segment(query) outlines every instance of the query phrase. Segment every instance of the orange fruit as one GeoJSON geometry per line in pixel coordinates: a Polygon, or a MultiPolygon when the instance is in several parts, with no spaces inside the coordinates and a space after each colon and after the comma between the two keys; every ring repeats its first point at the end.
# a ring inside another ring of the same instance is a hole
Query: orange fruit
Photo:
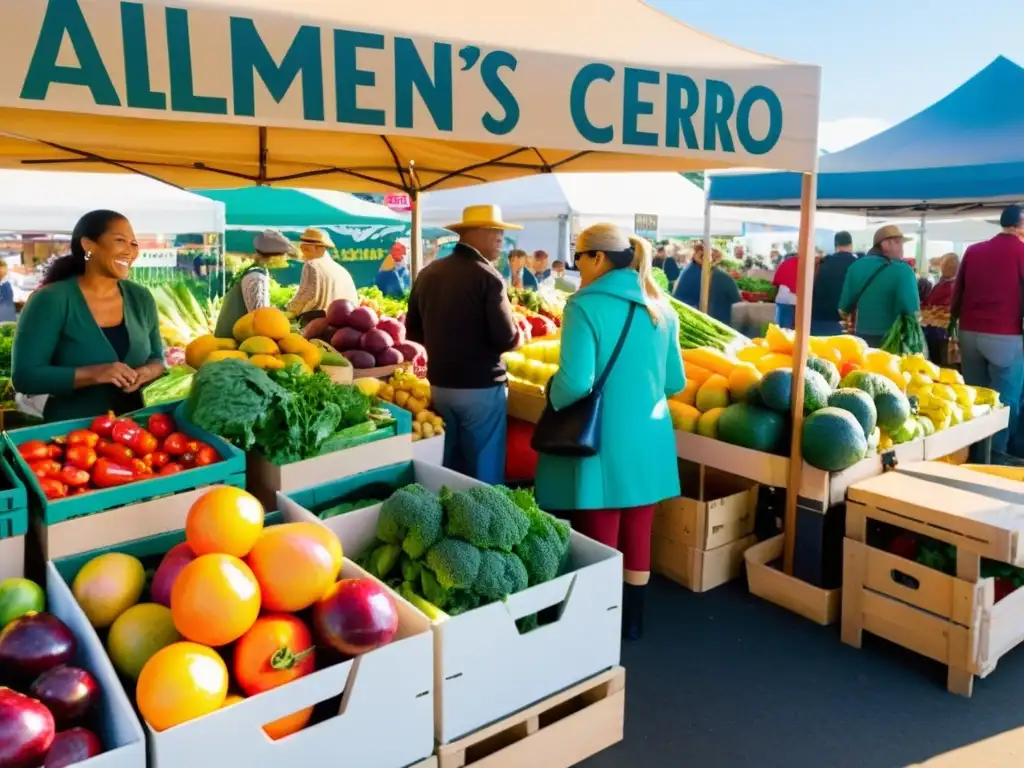
{"type": "Polygon", "coordinates": [[[210,648],[192,642],[179,642],[163,648],[150,658],[141,671],[136,687],[136,700],[143,718],[155,731],[163,731],[185,722],[201,717],[219,709],[224,704],[228,686],[228,670],[222,658],[210,648]]]}
{"type": "Polygon", "coordinates": [[[336,581],[342,565],[342,547],[335,534],[319,523],[299,522],[267,527],[246,559],[260,586],[264,610],[289,613],[305,609],[321,598],[336,581]]]}
{"type": "Polygon", "coordinates": [[[262,533],[264,520],[264,511],[260,502],[244,490],[230,486],[221,486],[211,490],[195,501],[188,513],[185,527],[187,543],[196,555],[213,554],[225,554],[240,558],[246,556],[262,533]]]}
{"type": "Polygon", "coordinates": [[[182,569],[174,583],[171,593],[171,612],[175,628],[186,639],[215,648],[235,641],[250,629],[258,617],[261,605],[260,587],[249,567],[238,558],[221,554],[207,554],[197,558],[182,569]]]}
{"type": "Polygon", "coordinates": [[[279,719],[268,724],[262,728],[268,737],[275,741],[286,737],[302,729],[307,725],[313,714],[313,707],[309,707],[279,719]]]}

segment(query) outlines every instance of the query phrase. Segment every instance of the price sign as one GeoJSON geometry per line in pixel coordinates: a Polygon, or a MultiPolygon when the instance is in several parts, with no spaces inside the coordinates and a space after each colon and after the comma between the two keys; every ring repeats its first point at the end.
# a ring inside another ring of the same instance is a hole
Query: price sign
{"type": "Polygon", "coordinates": [[[634,230],[637,235],[653,241],[658,241],[658,215],[642,214],[637,213],[634,218],[634,230]]]}
{"type": "Polygon", "coordinates": [[[411,196],[405,193],[388,193],[384,199],[384,205],[394,212],[401,213],[409,213],[412,209],[412,203],[411,196]]]}

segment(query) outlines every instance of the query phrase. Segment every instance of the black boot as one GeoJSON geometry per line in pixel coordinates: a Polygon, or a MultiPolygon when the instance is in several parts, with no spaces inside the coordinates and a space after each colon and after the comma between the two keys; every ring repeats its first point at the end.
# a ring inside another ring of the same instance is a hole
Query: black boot
{"type": "Polygon", "coordinates": [[[636,641],[642,639],[643,627],[644,602],[646,587],[628,584],[623,584],[622,639],[629,641],[636,641]]]}

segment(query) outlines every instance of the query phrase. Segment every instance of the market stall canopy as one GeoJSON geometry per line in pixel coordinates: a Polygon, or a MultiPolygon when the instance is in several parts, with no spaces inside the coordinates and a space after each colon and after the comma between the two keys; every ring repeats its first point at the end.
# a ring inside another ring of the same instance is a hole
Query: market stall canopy
{"type": "Polygon", "coordinates": [[[339,225],[387,226],[404,225],[408,228],[409,216],[396,213],[384,206],[368,202],[346,193],[327,190],[284,189],[267,187],[247,187],[230,189],[195,190],[197,194],[224,204],[228,226],[281,227],[300,227],[339,225]]]}
{"type": "Polygon", "coordinates": [[[224,204],[145,177],[88,173],[43,173],[32,171],[0,171],[0,230],[13,232],[70,233],[82,215],[94,209],[109,209],[124,214],[138,234],[161,235],[219,233],[225,229],[225,209],[224,204]]]}
{"type": "Polygon", "coordinates": [[[686,170],[738,166],[812,171],[816,165],[820,69],[760,55],[710,37],[636,0],[602,0],[599,13],[589,0],[526,0],[488,22],[477,0],[393,0],[384,4],[327,0],[197,0],[122,2],[115,0],[20,0],[0,4],[0,37],[5,65],[0,75],[0,166],[140,172],[191,188],[259,184],[368,191],[441,189],[552,171],[686,170]]]}
{"type": "MultiPolygon", "coordinates": [[[[935,104],[903,122],[846,150],[822,156],[819,162],[818,208],[873,213],[943,209],[961,210],[1001,206],[1024,197],[1024,101],[1018,96],[1024,89],[1024,69],[1002,55],[975,76],[935,104]]],[[[711,200],[730,205],[797,208],[800,203],[801,175],[785,172],[716,176],[711,187],[711,200]]]]}

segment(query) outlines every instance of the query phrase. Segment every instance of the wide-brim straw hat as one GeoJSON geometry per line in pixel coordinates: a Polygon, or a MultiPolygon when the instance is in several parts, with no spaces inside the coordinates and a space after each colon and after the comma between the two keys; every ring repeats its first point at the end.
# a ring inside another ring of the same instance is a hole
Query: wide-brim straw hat
{"type": "Polygon", "coordinates": [[[522,226],[505,222],[502,217],[502,213],[500,207],[496,205],[475,205],[466,207],[463,211],[462,221],[447,225],[443,228],[459,233],[466,230],[476,229],[523,230],[522,226]]]}
{"type": "Polygon", "coordinates": [[[912,239],[903,234],[899,227],[895,225],[886,225],[877,230],[874,234],[873,241],[873,246],[876,247],[882,242],[889,239],[899,239],[905,243],[912,239]]]}
{"type": "Polygon", "coordinates": [[[306,229],[299,238],[299,242],[308,244],[319,245],[329,248],[333,248],[334,244],[327,233],[321,229],[312,227],[306,229]]]}

